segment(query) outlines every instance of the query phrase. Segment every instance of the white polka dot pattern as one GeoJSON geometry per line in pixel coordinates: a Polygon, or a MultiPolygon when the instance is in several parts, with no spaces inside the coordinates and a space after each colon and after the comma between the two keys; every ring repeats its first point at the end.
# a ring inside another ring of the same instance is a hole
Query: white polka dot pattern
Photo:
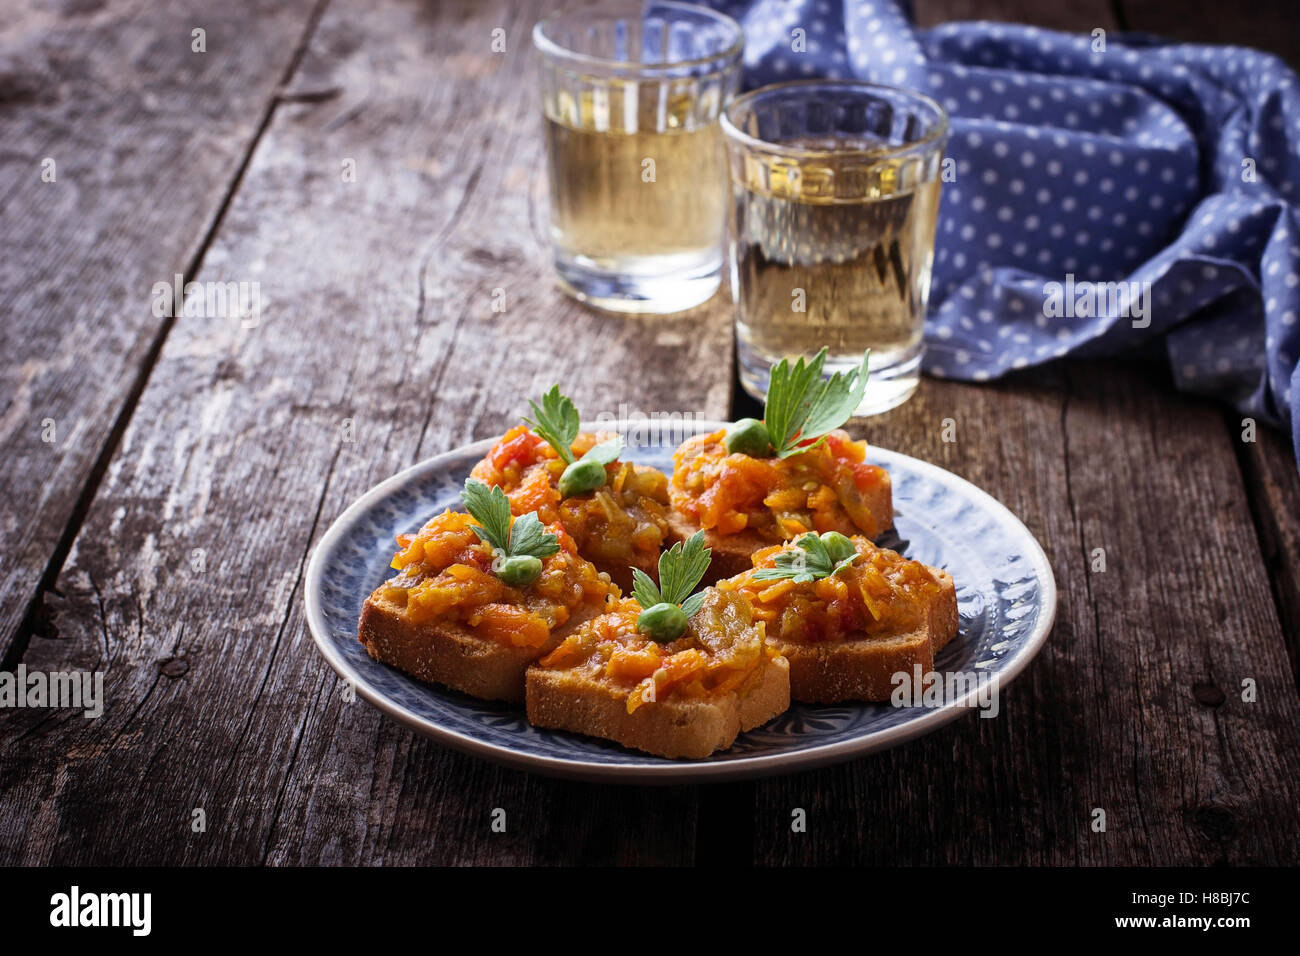
{"type": "Polygon", "coordinates": [[[746,88],[799,77],[853,78],[920,89],[937,98],[951,114],[953,175],[944,185],[927,328],[927,370],[934,375],[981,381],[1067,355],[1105,356],[1159,341],[1169,356],[1178,388],[1224,397],[1249,416],[1290,425],[1300,448],[1300,110],[1297,76],[1277,57],[1244,48],[1161,43],[1148,37],[1075,35],[1002,23],[965,21],[917,31],[896,0],[714,0],[745,26],[746,88]],[[1132,310],[1107,308],[1062,311],[1045,307],[1050,283],[1064,284],[1068,275],[1074,284],[1135,283],[1149,295],[1147,314],[1137,322],[1132,310]]]}

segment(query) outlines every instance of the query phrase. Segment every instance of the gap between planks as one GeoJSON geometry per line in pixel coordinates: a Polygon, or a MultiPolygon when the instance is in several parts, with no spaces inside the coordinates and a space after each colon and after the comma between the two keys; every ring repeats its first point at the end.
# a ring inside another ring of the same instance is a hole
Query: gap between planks
{"type": "MultiPolygon", "coordinates": [[[[23,659],[34,633],[46,630],[45,597],[53,590],[111,462],[131,421],[176,320],[174,314],[163,319],[102,444],[42,574],[12,642],[0,662],[0,670],[12,672],[23,659]]],[[[300,65],[329,0],[316,0],[277,89],[268,98],[257,127],[190,262],[186,264],[183,275],[198,276],[208,251],[244,178],[252,158],[280,103],[292,101],[295,96],[284,91],[300,65]]]]}

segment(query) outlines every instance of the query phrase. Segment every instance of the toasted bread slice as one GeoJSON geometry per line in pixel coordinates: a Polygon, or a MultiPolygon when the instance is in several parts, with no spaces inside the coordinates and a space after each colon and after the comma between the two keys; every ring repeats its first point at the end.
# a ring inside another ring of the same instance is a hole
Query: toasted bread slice
{"type": "Polygon", "coordinates": [[[735,692],[710,700],[671,699],[644,706],[629,715],[626,704],[627,691],[570,670],[549,670],[535,666],[528,669],[526,699],[527,717],[535,726],[561,729],[612,740],[627,747],[668,758],[703,758],[731,746],[739,734],[765,723],[787,710],[790,700],[789,665],[782,657],[768,658],[758,681],[743,697],[735,692]]]}
{"type": "Polygon", "coordinates": [[[552,632],[549,640],[542,647],[515,647],[475,633],[473,629],[452,621],[438,620],[413,625],[405,616],[401,606],[383,598],[378,590],[365,601],[358,629],[359,640],[373,658],[403,671],[423,681],[440,684],[481,699],[521,703],[525,696],[525,673],[529,664],[550,651],[578,627],[602,612],[601,606],[579,606],[570,620],[552,632]]]}
{"type": "MultiPolygon", "coordinates": [[[[554,550],[540,558],[540,570],[532,578],[512,585],[494,569],[499,553],[491,532],[472,515],[448,510],[431,518],[415,535],[398,535],[399,550],[391,563],[398,573],[374,589],[364,603],[358,626],[358,639],[372,657],[425,681],[439,683],[479,698],[523,702],[525,670],[530,662],[549,652],[573,630],[601,613],[621,595],[605,576],[577,554],[574,542],[556,525],[535,539],[554,550]]],[[[498,491],[496,507],[476,497],[477,512],[500,529],[511,521],[503,495],[498,491]]]]}
{"type": "Polygon", "coordinates": [[[888,701],[894,689],[893,675],[902,672],[911,675],[918,664],[922,674],[931,672],[936,655],[957,634],[958,612],[954,580],[943,570],[930,569],[942,587],[926,610],[925,622],[920,628],[906,633],[867,636],[857,639],[819,644],[801,644],[769,638],[770,642],[790,661],[791,699],[812,703],[834,703],[848,701],[888,701]]]}
{"type": "Polygon", "coordinates": [[[654,642],[636,630],[640,606],[630,599],[573,634],[557,651],[529,667],[526,685],[527,717],[535,725],[605,738],[635,749],[670,758],[701,758],[731,746],[738,734],[771,720],[789,707],[789,664],[766,646],[762,628],[752,623],[752,609],[746,597],[710,589],[682,637],[666,643],[654,642]]]}
{"type": "Polygon", "coordinates": [[[955,582],[948,572],[911,561],[888,549],[879,548],[861,535],[851,539],[860,557],[825,580],[782,578],[756,579],[757,569],[780,567],[777,557],[802,550],[795,546],[768,547],[753,556],[751,569],[717,584],[719,591],[740,591],[751,599],[756,618],[766,623],[767,642],[789,661],[792,700],[811,703],[888,700],[894,690],[893,675],[903,672],[911,675],[918,666],[923,674],[932,671],[936,655],[957,633],[959,621],[955,582]]]}

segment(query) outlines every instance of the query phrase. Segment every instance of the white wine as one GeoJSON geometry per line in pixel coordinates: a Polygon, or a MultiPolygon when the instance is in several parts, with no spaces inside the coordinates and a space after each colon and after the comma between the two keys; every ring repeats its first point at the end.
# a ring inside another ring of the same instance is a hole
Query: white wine
{"type": "MultiPolygon", "coordinates": [[[[742,352],[764,365],[786,356],[811,355],[824,345],[828,347],[827,371],[856,368],[865,349],[871,349],[871,369],[886,369],[894,390],[905,399],[918,379],[940,189],[937,179],[900,190],[890,160],[846,170],[838,160],[814,157],[786,158],[772,165],[746,165],[746,181],[734,183],[732,254],[737,305],[737,332],[742,352]],[[854,181],[864,184],[860,192],[847,186],[854,181]]],[[[830,149],[824,141],[790,143],[806,149],[830,149]]],[[[870,144],[850,143],[848,148],[861,149],[870,144]]]]}
{"type": "Polygon", "coordinates": [[[655,275],[695,268],[720,268],[725,224],[725,156],[717,122],[689,127],[670,111],[668,128],[656,132],[653,115],[644,118],[648,127],[629,132],[618,129],[595,129],[589,95],[584,98],[582,114],[588,125],[575,126],[549,115],[545,122],[550,176],[552,240],[562,252],[600,270],[640,275],[655,275]]]}
{"type": "Polygon", "coordinates": [[[551,238],[556,272],[562,290],[591,306],[615,312],[665,315],[685,311],[711,299],[722,281],[727,183],[719,116],[739,87],[745,34],[736,21],[704,6],[655,0],[603,0],[553,13],[534,26],[533,42],[539,54],[550,193],[551,238]]]}

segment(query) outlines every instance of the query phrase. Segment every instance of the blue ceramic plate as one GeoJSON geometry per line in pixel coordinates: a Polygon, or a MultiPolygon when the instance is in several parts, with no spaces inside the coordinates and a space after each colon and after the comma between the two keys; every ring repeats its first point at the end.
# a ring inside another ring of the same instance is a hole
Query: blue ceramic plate
{"type": "MultiPolygon", "coordinates": [[[[416,531],[432,514],[459,504],[458,495],[469,472],[493,444],[488,440],[439,455],[382,482],[347,509],[322,538],[309,564],[306,592],[308,619],[316,644],[331,666],[365,698],[390,716],[451,747],[511,766],[557,776],[626,783],[678,783],[745,778],[800,770],[854,758],[919,737],[971,711],[978,702],[976,686],[947,700],[903,706],[889,704],[795,705],[769,724],[740,736],[732,748],[704,760],[668,760],[629,750],[615,744],[562,731],[538,730],[527,723],[521,706],[485,702],[415,680],[370,658],[357,639],[357,622],[365,597],[389,575],[396,534],[416,531]]],[[[1052,626],[1056,605],[1056,585],[1044,551],[1023,524],[999,502],[966,481],[935,466],[895,452],[870,447],[869,460],[888,469],[893,485],[899,550],[911,557],[950,572],[956,582],[960,613],[960,633],[939,656],[935,668],[940,674],[988,675],[1002,691],[1040,649],[1052,626]]],[[[673,445],[639,442],[624,453],[627,459],[671,472],[673,445]]],[[[691,422],[672,437],[724,427],[718,422],[691,422]]]]}

